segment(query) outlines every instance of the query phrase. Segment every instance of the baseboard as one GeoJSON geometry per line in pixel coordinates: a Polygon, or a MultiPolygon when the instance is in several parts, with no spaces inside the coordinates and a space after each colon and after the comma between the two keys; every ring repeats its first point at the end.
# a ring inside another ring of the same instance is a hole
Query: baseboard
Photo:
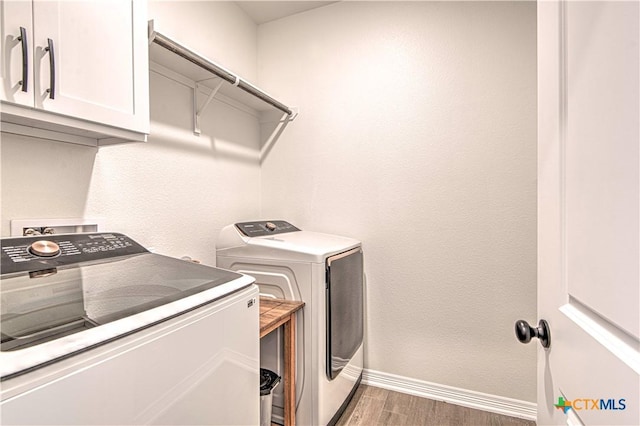
{"type": "Polygon", "coordinates": [[[368,385],[398,392],[445,402],[462,406],[519,418],[535,421],[537,407],[535,403],[453,387],[419,380],[373,370],[364,369],[362,383],[368,385]]]}

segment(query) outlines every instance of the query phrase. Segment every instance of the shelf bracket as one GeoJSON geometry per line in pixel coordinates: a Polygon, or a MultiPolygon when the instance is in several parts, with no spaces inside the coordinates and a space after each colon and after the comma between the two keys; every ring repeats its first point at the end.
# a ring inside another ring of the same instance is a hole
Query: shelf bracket
{"type": "Polygon", "coordinates": [[[292,113],[291,115],[285,116],[286,117],[282,120],[285,121],[290,122],[295,120],[297,117],[299,113],[299,108],[297,107],[291,107],[292,113]]]}
{"type": "Polygon", "coordinates": [[[211,92],[206,100],[202,106],[198,109],[197,95],[201,86],[200,83],[196,82],[193,91],[193,97],[194,125],[194,132],[197,136],[201,134],[200,123],[201,116],[204,111],[209,105],[225,81],[221,80],[211,92]]]}
{"type": "Polygon", "coordinates": [[[148,23],[148,37],[149,41],[148,42],[150,46],[154,41],[156,36],[156,33],[154,29],[154,21],[152,20],[151,19],[148,23]]]}

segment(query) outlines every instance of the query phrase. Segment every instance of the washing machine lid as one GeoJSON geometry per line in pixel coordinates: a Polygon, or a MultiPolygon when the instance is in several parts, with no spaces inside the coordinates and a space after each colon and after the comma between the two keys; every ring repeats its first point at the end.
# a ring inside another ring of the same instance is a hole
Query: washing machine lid
{"type": "Polygon", "coordinates": [[[141,330],[232,294],[252,284],[255,279],[237,273],[168,257],[150,252],[127,236],[117,233],[88,233],[0,239],[1,272],[0,279],[0,381],[19,375],[88,349],[141,330]]]}
{"type": "Polygon", "coordinates": [[[217,247],[217,255],[222,256],[294,261],[318,263],[324,263],[327,257],[361,246],[361,242],[351,238],[328,234],[301,230],[285,221],[260,221],[255,223],[257,228],[261,224],[272,223],[277,224],[279,229],[290,229],[289,231],[277,232],[271,234],[255,236],[247,236],[244,231],[251,222],[244,222],[240,224],[230,225],[224,228],[219,235],[217,247]]]}

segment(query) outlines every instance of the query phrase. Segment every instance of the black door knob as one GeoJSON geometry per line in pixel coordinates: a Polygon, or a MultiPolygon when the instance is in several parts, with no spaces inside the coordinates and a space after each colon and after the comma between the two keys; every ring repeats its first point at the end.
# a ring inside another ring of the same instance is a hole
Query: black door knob
{"type": "Polygon", "coordinates": [[[550,331],[548,323],[543,318],[538,322],[538,327],[534,328],[529,325],[527,321],[523,320],[518,320],[515,324],[515,330],[517,338],[520,342],[525,344],[530,342],[533,337],[539,338],[541,345],[545,348],[550,348],[550,331]]]}

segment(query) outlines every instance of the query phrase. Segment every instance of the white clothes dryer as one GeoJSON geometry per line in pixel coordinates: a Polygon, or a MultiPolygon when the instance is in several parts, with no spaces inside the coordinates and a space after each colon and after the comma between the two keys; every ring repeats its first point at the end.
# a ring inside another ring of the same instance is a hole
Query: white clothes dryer
{"type": "MultiPolygon", "coordinates": [[[[363,296],[363,256],[361,242],[350,238],[301,230],[287,222],[274,220],[239,223],[225,227],[219,235],[217,250],[217,266],[253,276],[260,289],[261,296],[304,301],[306,306],[297,315],[296,422],[302,425],[331,425],[336,422],[346,407],[361,380],[363,367],[363,296]]],[[[284,370],[282,333],[278,331],[263,338],[261,342],[261,367],[272,370],[281,375],[284,370]]],[[[282,423],[284,402],[281,387],[274,389],[272,421],[282,423]]]]}

